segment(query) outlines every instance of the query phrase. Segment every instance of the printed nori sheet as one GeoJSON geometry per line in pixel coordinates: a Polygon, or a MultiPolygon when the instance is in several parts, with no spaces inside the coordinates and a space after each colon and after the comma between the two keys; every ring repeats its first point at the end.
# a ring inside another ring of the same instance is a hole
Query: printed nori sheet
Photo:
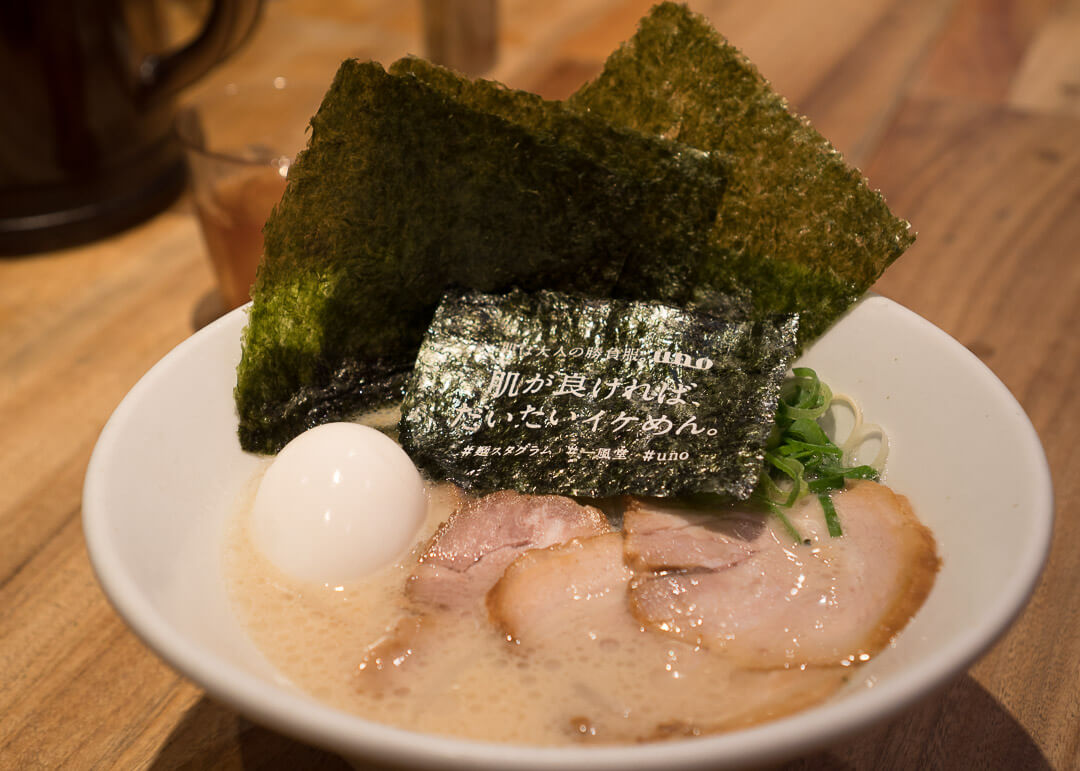
{"type": "Polygon", "coordinates": [[[590,299],[552,292],[502,295],[450,294],[439,307],[420,350],[403,405],[399,439],[412,458],[431,475],[480,491],[503,489],[593,497],[626,494],[661,496],[702,493],[748,498],[757,483],[784,373],[793,355],[798,318],[792,315],[749,321],[728,321],[658,303],[590,299]]]}
{"type": "Polygon", "coordinates": [[[273,453],[301,431],[329,420],[346,418],[382,398],[398,394],[436,305],[446,289],[456,287],[491,292],[547,288],[608,297],[614,290],[625,263],[640,264],[656,257],[633,224],[655,200],[655,186],[648,175],[630,174],[627,166],[607,166],[558,138],[473,107],[414,78],[389,76],[378,63],[344,62],[312,123],[309,145],[292,166],[286,191],[264,227],[264,257],[256,279],[235,392],[242,448],[273,453]]]}
{"type": "Polygon", "coordinates": [[[718,153],[710,153],[613,125],[598,116],[577,113],[560,102],[547,101],[532,93],[511,89],[495,81],[470,80],[450,70],[417,57],[405,57],[388,68],[392,74],[415,77],[475,109],[494,114],[581,152],[606,168],[642,181],[642,201],[638,216],[624,222],[624,235],[640,246],[626,261],[611,296],[632,299],[650,299],[682,305],[690,300],[692,289],[697,285],[711,227],[716,218],[726,180],[725,161],[718,153]]]}
{"type": "Polygon", "coordinates": [[[728,186],[712,236],[713,252],[705,265],[694,305],[703,308],[716,307],[723,300],[715,293],[747,299],[761,312],[801,312],[800,346],[816,338],[879,277],[914,240],[907,223],[892,215],[882,198],[805,119],[792,114],[753,64],[709,25],[707,20],[682,6],[665,1],[642,20],[635,36],[609,57],[601,74],[568,99],[569,107],[603,117],[613,123],[723,154],[730,159],[728,186]]]}

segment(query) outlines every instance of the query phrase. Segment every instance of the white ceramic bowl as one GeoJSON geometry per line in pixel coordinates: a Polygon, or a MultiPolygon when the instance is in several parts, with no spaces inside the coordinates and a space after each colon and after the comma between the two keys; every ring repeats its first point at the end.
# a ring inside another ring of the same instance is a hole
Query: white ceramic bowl
{"type": "Polygon", "coordinates": [[[349,757],[426,767],[548,769],[734,768],[775,762],[834,743],[896,713],[963,671],[1002,634],[1029,598],[1047,554],[1052,526],[1052,490],[1045,456],[1031,423],[1010,393],[976,357],[933,325],[887,299],[870,295],[857,305],[801,358],[835,389],[856,396],[869,419],[886,427],[892,442],[887,483],[908,496],[937,539],[944,564],[928,601],[894,644],[859,671],[875,680],[875,687],[853,686],[819,707],[758,727],[706,738],[628,747],[546,749],[478,743],[417,734],[376,724],[328,707],[294,690],[259,654],[229,609],[222,578],[222,537],[235,500],[262,461],[239,450],[232,396],[245,310],[234,311],[179,345],[136,384],[109,420],[92,455],[84,488],[83,522],[91,560],[104,591],[119,613],[152,650],[215,697],[262,724],[349,757]]]}

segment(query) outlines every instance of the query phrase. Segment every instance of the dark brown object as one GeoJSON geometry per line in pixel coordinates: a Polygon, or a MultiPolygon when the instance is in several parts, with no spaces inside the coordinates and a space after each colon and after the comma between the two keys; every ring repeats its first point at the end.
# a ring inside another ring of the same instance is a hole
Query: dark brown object
{"type": "Polygon", "coordinates": [[[174,53],[159,54],[155,24],[147,22],[148,4],[139,5],[140,14],[132,23],[124,14],[126,4],[99,0],[0,0],[0,203],[0,254],[15,254],[71,246],[123,229],[161,210],[180,194],[186,178],[181,152],[172,134],[172,97],[233,51],[254,27],[261,0],[216,0],[199,36],[174,53]]]}
{"type": "Polygon", "coordinates": [[[423,0],[423,22],[426,57],[435,62],[467,75],[474,76],[483,74],[492,68],[497,58],[498,24],[498,0],[423,0]]]}

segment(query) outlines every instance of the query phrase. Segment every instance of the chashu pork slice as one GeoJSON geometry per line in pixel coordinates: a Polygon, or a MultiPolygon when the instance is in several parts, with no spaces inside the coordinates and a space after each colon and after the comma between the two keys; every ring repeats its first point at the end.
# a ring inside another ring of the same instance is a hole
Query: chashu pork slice
{"type": "Polygon", "coordinates": [[[661,502],[648,502],[633,498],[624,518],[626,558],[633,568],[647,572],[660,570],[705,569],[715,570],[734,566],[754,554],[752,543],[764,530],[765,522],[761,515],[733,509],[720,516],[713,512],[702,513],[691,509],[667,507],[661,502]]]}
{"type": "Polygon", "coordinates": [[[591,743],[634,742],[699,735],[737,728],[784,715],[823,700],[842,684],[845,672],[833,668],[813,671],[785,670],[746,670],[715,653],[647,629],[629,612],[628,589],[634,574],[624,561],[623,537],[617,532],[527,552],[514,560],[486,598],[491,619],[536,667],[572,681],[571,695],[554,705],[549,720],[573,737],[591,743]]]}
{"type": "Polygon", "coordinates": [[[609,646],[618,645],[620,640],[643,633],[642,625],[629,612],[627,589],[633,572],[624,564],[622,535],[615,532],[584,539],[577,539],[545,549],[530,551],[514,561],[487,595],[486,602],[491,620],[507,636],[534,649],[550,646],[564,647],[573,638],[587,639],[609,646]]]}
{"type": "Polygon", "coordinates": [[[835,538],[828,535],[820,502],[809,495],[788,516],[806,541],[796,544],[774,517],[748,528],[748,515],[733,513],[719,516],[723,524],[709,526],[696,517],[642,502],[632,503],[625,516],[627,559],[639,572],[630,589],[632,612],[643,624],[685,641],[723,652],[746,667],[775,668],[809,665],[844,665],[865,660],[883,648],[901,630],[929,594],[939,566],[934,538],[914,515],[907,500],[875,482],[855,482],[832,497],[844,534],[835,538]],[[733,556],[727,565],[709,556],[727,552],[733,556]],[[703,537],[716,542],[705,548],[696,543],[703,537]]]}
{"type": "Polygon", "coordinates": [[[485,596],[511,562],[526,551],[546,547],[576,538],[611,532],[611,527],[603,513],[596,508],[580,505],[570,498],[552,495],[526,495],[511,491],[500,491],[468,502],[461,507],[437,530],[406,584],[407,595],[417,605],[430,609],[468,609],[483,601],[485,596]]]}
{"type": "Polygon", "coordinates": [[[452,634],[457,623],[475,624],[471,617],[482,611],[485,596],[513,560],[528,550],[547,547],[578,537],[611,532],[611,527],[603,513],[592,507],[580,505],[567,497],[525,495],[510,491],[500,491],[483,497],[464,501],[436,531],[406,582],[406,592],[413,609],[366,649],[358,668],[361,688],[387,688],[393,684],[392,676],[420,653],[438,651],[440,637],[452,634]]]}

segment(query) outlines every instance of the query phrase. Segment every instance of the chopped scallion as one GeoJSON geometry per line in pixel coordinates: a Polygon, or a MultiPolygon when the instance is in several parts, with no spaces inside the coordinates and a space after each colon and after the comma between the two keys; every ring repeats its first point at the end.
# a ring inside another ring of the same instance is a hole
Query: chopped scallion
{"type": "Polygon", "coordinates": [[[833,538],[842,535],[842,528],[830,495],[832,491],[842,489],[847,479],[878,479],[879,471],[870,465],[844,466],[842,449],[831,440],[817,421],[827,412],[833,399],[830,387],[821,381],[813,369],[801,367],[793,369],[793,377],[787,380],[782,387],[772,436],[766,447],[765,458],[766,466],[756,494],[779,519],[795,541],[802,541],[801,537],[786,514],[804,495],[817,494],[823,508],[828,532],[833,538]]]}
{"type": "Polygon", "coordinates": [[[835,537],[842,535],[842,531],[836,510],[829,493],[825,492],[817,494],[823,509],[827,528],[830,536],[835,537]]]}

